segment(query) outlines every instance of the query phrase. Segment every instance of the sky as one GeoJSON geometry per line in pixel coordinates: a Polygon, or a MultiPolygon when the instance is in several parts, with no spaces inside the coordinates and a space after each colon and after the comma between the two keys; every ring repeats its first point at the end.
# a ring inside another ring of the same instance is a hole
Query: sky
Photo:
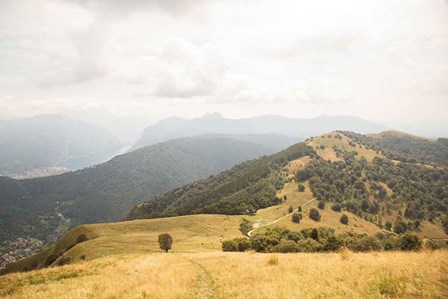
{"type": "Polygon", "coordinates": [[[417,131],[424,127],[448,131],[448,0],[340,0],[288,1],[240,0],[236,1],[164,0],[141,1],[133,0],[40,0],[34,1],[0,0],[0,118],[26,117],[38,114],[57,113],[97,123],[113,129],[125,125],[139,127],[170,116],[196,117],[208,112],[219,112],[230,118],[248,117],[266,114],[275,114],[297,118],[311,118],[323,114],[356,116],[390,126],[417,131]]]}

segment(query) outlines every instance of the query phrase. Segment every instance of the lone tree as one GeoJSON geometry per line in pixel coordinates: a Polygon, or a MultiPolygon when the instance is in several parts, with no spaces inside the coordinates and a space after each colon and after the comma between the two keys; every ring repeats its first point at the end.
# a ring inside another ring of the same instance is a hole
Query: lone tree
{"type": "Polygon", "coordinates": [[[349,221],[349,220],[346,214],[343,214],[340,218],[340,223],[341,223],[345,225],[347,225],[349,221]]]}
{"type": "Polygon", "coordinates": [[[171,244],[172,246],[173,241],[172,237],[167,233],[163,233],[165,234],[161,234],[158,236],[158,240],[160,248],[166,252],[168,252],[171,248],[171,244]]]}
{"type": "Polygon", "coordinates": [[[300,219],[301,217],[299,213],[295,212],[294,214],[293,212],[292,218],[292,222],[296,223],[300,223],[300,219]]]}
{"type": "Polygon", "coordinates": [[[292,206],[291,205],[288,209],[288,213],[292,213],[294,211],[294,207],[292,206]]]}
{"type": "Polygon", "coordinates": [[[313,208],[311,210],[310,208],[309,216],[312,220],[316,221],[320,221],[321,216],[320,215],[319,211],[317,209],[313,208]]]}

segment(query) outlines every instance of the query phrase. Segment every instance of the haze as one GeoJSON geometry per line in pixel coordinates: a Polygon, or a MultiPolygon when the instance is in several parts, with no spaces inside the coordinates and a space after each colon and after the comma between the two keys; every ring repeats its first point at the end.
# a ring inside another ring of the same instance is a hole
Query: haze
{"type": "Polygon", "coordinates": [[[0,7],[0,118],[26,117],[38,114],[57,113],[103,125],[115,132],[139,134],[144,126],[169,116],[196,117],[208,112],[219,112],[230,118],[249,117],[266,114],[274,114],[297,118],[309,118],[324,114],[357,116],[390,127],[433,136],[448,135],[448,2],[440,0],[400,1],[172,1],[2,1],[0,7]]]}

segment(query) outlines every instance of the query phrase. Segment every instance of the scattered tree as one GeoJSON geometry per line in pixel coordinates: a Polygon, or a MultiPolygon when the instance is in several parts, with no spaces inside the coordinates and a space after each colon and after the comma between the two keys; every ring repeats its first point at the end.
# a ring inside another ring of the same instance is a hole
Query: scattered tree
{"type": "Polygon", "coordinates": [[[306,188],[305,189],[305,185],[301,184],[298,184],[298,191],[300,192],[304,192],[306,188]]]}
{"type": "Polygon", "coordinates": [[[300,223],[300,218],[301,218],[300,214],[296,212],[296,214],[295,212],[292,216],[292,222],[296,223],[300,223]]]}
{"type": "Polygon", "coordinates": [[[248,232],[252,230],[252,223],[246,219],[242,219],[242,222],[240,224],[240,230],[242,233],[242,234],[247,236],[248,232]]]}
{"type": "Polygon", "coordinates": [[[340,218],[340,223],[341,223],[345,225],[347,225],[349,221],[349,220],[346,214],[343,214],[340,218]]]}
{"type": "Polygon", "coordinates": [[[293,212],[294,211],[294,207],[293,206],[289,206],[288,211],[289,214],[293,212]]]}
{"type": "Polygon", "coordinates": [[[324,210],[325,208],[325,203],[323,201],[319,201],[318,206],[319,209],[324,210]]]}
{"type": "Polygon", "coordinates": [[[158,240],[160,248],[161,249],[166,251],[164,252],[168,252],[171,248],[173,241],[172,237],[167,233],[163,233],[165,234],[161,234],[158,236],[158,240]]]}
{"type": "Polygon", "coordinates": [[[315,221],[320,221],[321,217],[321,216],[318,210],[314,208],[311,208],[309,214],[309,218],[315,221]]]}

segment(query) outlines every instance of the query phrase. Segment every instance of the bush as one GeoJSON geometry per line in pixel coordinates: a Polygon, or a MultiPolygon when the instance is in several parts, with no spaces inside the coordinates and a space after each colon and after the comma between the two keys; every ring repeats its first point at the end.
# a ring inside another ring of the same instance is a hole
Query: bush
{"type": "Polygon", "coordinates": [[[222,250],[225,252],[234,252],[238,251],[238,245],[236,241],[234,240],[224,240],[226,241],[222,241],[222,250]]]}
{"type": "Polygon", "coordinates": [[[339,203],[335,203],[331,205],[331,209],[334,211],[339,212],[341,212],[342,208],[342,207],[339,203]]]}
{"type": "Polygon", "coordinates": [[[406,224],[402,222],[399,222],[395,223],[395,224],[393,228],[394,232],[398,234],[401,234],[406,232],[406,224]]]}
{"type": "Polygon", "coordinates": [[[313,239],[308,238],[298,241],[297,243],[299,250],[299,252],[318,252],[322,250],[322,246],[320,243],[313,239]]]}
{"type": "Polygon", "coordinates": [[[243,252],[251,248],[251,243],[250,239],[244,238],[235,238],[237,239],[226,240],[222,242],[222,250],[226,252],[235,252],[240,251],[238,252],[243,252]]]}
{"type": "Polygon", "coordinates": [[[343,214],[340,218],[340,223],[341,223],[345,225],[347,225],[349,221],[348,216],[345,214],[343,214]]]}
{"type": "Polygon", "coordinates": [[[161,234],[158,236],[158,240],[160,249],[165,250],[165,252],[168,252],[171,248],[173,241],[172,237],[167,233],[163,233],[165,234],[161,234]]]}
{"type": "Polygon", "coordinates": [[[295,242],[291,240],[282,239],[278,244],[278,245],[273,248],[274,253],[275,252],[286,253],[299,252],[299,245],[295,242]]]}
{"type": "Polygon", "coordinates": [[[311,208],[309,214],[309,218],[315,221],[320,221],[321,217],[321,216],[318,210],[314,208],[311,208]]]}
{"type": "Polygon", "coordinates": [[[318,206],[319,209],[324,210],[325,208],[325,203],[323,201],[319,201],[318,206]]]}
{"type": "Polygon", "coordinates": [[[359,239],[353,240],[355,241],[348,244],[348,248],[356,252],[356,251],[363,252],[373,251],[377,251],[381,249],[381,245],[378,239],[372,236],[365,235],[359,239]]]}
{"type": "Polygon", "coordinates": [[[300,214],[296,212],[296,214],[295,212],[292,216],[292,222],[296,223],[300,223],[300,218],[301,218],[300,214]]]}
{"type": "Polygon", "coordinates": [[[390,231],[392,227],[392,223],[388,221],[385,223],[385,228],[390,231]]]}
{"type": "Polygon", "coordinates": [[[323,248],[324,251],[333,252],[340,250],[344,244],[343,240],[334,235],[331,235],[326,239],[325,244],[323,248]]]}
{"type": "Polygon", "coordinates": [[[308,171],[305,169],[301,170],[298,170],[296,173],[296,179],[299,181],[306,181],[309,177],[308,171]]]}
{"type": "Polygon", "coordinates": [[[240,231],[241,231],[243,235],[247,236],[248,232],[252,230],[252,223],[246,219],[242,219],[242,222],[240,224],[240,231]]]}
{"type": "Polygon", "coordinates": [[[402,235],[399,239],[398,246],[400,250],[407,251],[415,251],[420,250],[422,246],[422,242],[417,235],[406,234],[402,235]]]}
{"type": "Polygon", "coordinates": [[[299,184],[298,187],[298,191],[300,192],[304,192],[306,188],[305,189],[305,185],[301,184],[299,184]]]}

